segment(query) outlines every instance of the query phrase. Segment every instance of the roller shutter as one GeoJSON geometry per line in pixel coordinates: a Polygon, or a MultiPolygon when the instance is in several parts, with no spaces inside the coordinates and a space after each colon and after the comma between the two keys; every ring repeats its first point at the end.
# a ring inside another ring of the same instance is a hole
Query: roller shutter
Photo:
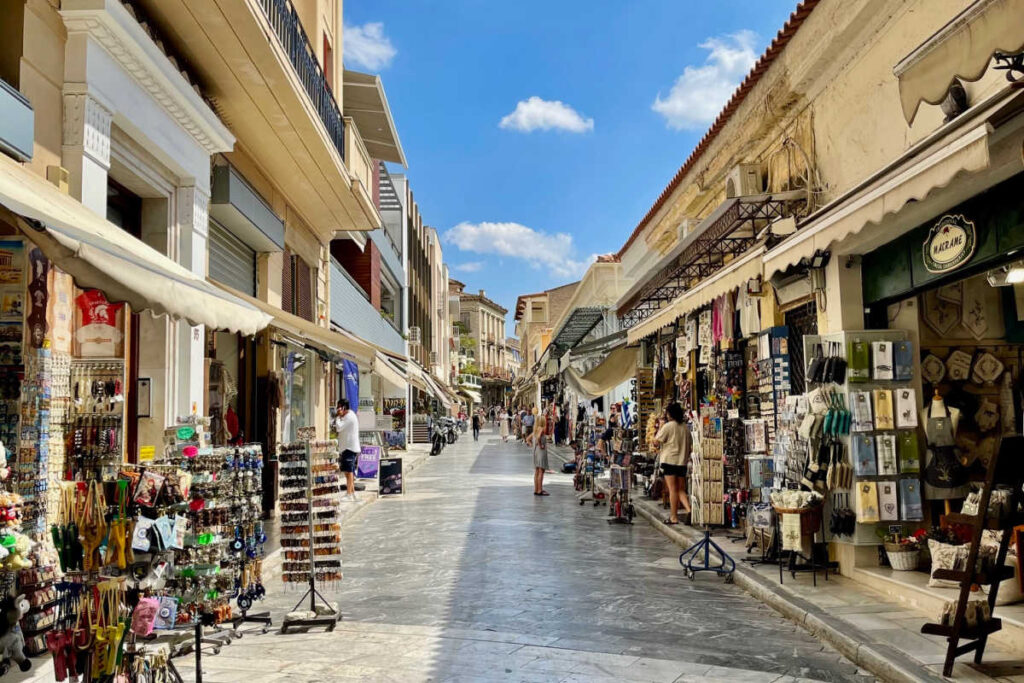
{"type": "Polygon", "coordinates": [[[209,235],[209,276],[215,280],[251,296],[256,296],[256,252],[241,241],[219,224],[211,221],[209,235]]]}

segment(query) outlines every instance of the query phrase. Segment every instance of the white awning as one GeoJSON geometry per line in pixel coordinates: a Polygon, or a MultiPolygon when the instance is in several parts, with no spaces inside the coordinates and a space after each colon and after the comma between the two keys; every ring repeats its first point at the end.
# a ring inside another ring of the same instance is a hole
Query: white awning
{"type": "Polygon", "coordinates": [[[422,376],[428,388],[429,392],[434,395],[437,399],[445,408],[450,409],[453,405],[451,400],[428,372],[423,372],[422,376]]]}
{"type": "MultiPolygon", "coordinates": [[[[830,250],[833,244],[862,231],[867,225],[879,223],[888,216],[899,211],[910,202],[921,201],[934,191],[948,186],[960,175],[982,171],[990,167],[989,136],[993,129],[986,120],[954,137],[945,136],[922,148],[915,146],[878,176],[808,219],[794,235],[779,244],[764,256],[764,274],[766,278],[812,256],[818,250],[830,250]]],[[[886,236],[891,240],[899,234],[886,236]]]]}
{"type": "Polygon", "coordinates": [[[680,317],[710,302],[719,296],[746,284],[751,279],[762,275],[762,257],[765,251],[763,246],[758,246],[721,269],[659,310],[655,315],[629,329],[627,335],[628,343],[633,344],[647,336],[672,324],[680,317]]]}
{"type": "Polygon", "coordinates": [[[239,298],[271,317],[270,325],[293,337],[297,340],[327,351],[345,355],[366,365],[374,358],[375,350],[369,345],[349,334],[318,326],[314,323],[276,308],[267,303],[239,292],[221,283],[210,282],[223,291],[239,298]]]}
{"type": "Polygon", "coordinates": [[[621,346],[613,351],[597,366],[582,377],[570,367],[566,372],[566,378],[568,382],[581,395],[591,399],[603,396],[619,385],[635,377],[639,350],[635,347],[621,346]]]}
{"type": "Polygon", "coordinates": [[[126,302],[135,311],[147,311],[219,330],[225,330],[251,336],[269,324],[270,316],[235,296],[219,290],[199,276],[133,237],[62,192],[43,178],[27,170],[6,156],[0,154],[0,203],[10,211],[17,226],[57,267],[71,275],[80,288],[101,290],[112,302],[126,302]]]}
{"type": "Polygon", "coordinates": [[[378,351],[373,360],[373,371],[379,375],[383,380],[391,384],[396,388],[403,389],[408,386],[408,380],[389,359],[387,356],[378,351]]]}
{"type": "Polygon", "coordinates": [[[477,404],[482,404],[482,398],[480,393],[471,389],[460,387],[458,390],[458,392],[468,398],[472,403],[477,404]]]}
{"type": "Polygon", "coordinates": [[[955,78],[975,82],[984,75],[994,54],[1000,52],[1011,54],[1024,50],[1024,33],[1021,22],[1024,15],[1024,0],[976,0],[893,68],[898,79],[901,103],[906,120],[912,122],[921,103],[938,104],[942,102],[955,78]]]}

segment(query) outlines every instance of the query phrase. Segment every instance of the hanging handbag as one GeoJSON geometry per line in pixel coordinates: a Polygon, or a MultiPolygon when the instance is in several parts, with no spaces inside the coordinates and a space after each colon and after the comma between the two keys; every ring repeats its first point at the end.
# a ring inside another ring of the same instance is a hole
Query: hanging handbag
{"type": "Polygon", "coordinates": [[[849,346],[847,376],[849,382],[865,382],[871,379],[870,354],[870,343],[862,341],[853,341],[849,346]]]}
{"type": "Polygon", "coordinates": [[[823,381],[822,376],[824,361],[822,346],[820,343],[814,344],[814,356],[811,360],[808,366],[806,375],[812,383],[819,383],[823,381]]]}

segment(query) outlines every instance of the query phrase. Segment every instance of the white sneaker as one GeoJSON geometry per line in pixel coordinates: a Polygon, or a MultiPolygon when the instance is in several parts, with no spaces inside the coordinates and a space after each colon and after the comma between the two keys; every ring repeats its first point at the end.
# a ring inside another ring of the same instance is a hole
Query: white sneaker
{"type": "Polygon", "coordinates": [[[354,493],[352,494],[345,493],[341,498],[342,502],[357,502],[358,500],[357,496],[354,493]]]}

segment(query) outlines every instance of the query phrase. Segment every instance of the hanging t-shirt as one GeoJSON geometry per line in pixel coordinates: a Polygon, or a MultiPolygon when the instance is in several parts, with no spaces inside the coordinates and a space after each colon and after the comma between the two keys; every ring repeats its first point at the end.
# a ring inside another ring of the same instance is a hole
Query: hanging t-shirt
{"type": "Polygon", "coordinates": [[[759,302],[757,298],[749,295],[745,286],[739,289],[739,294],[737,298],[736,306],[739,311],[740,330],[739,333],[741,337],[747,337],[761,332],[759,310],[759,302]]]}
{"type": "Polygon", "coordinates": [[[111,357],[116,355],[124,335],[117,325],[118,315],[124,304],[111,304],[100,290],[87,290],[75,299],[81,321],[81,325],[75,333],[79,346],[79,355],[86,357],[111,357]]]}

